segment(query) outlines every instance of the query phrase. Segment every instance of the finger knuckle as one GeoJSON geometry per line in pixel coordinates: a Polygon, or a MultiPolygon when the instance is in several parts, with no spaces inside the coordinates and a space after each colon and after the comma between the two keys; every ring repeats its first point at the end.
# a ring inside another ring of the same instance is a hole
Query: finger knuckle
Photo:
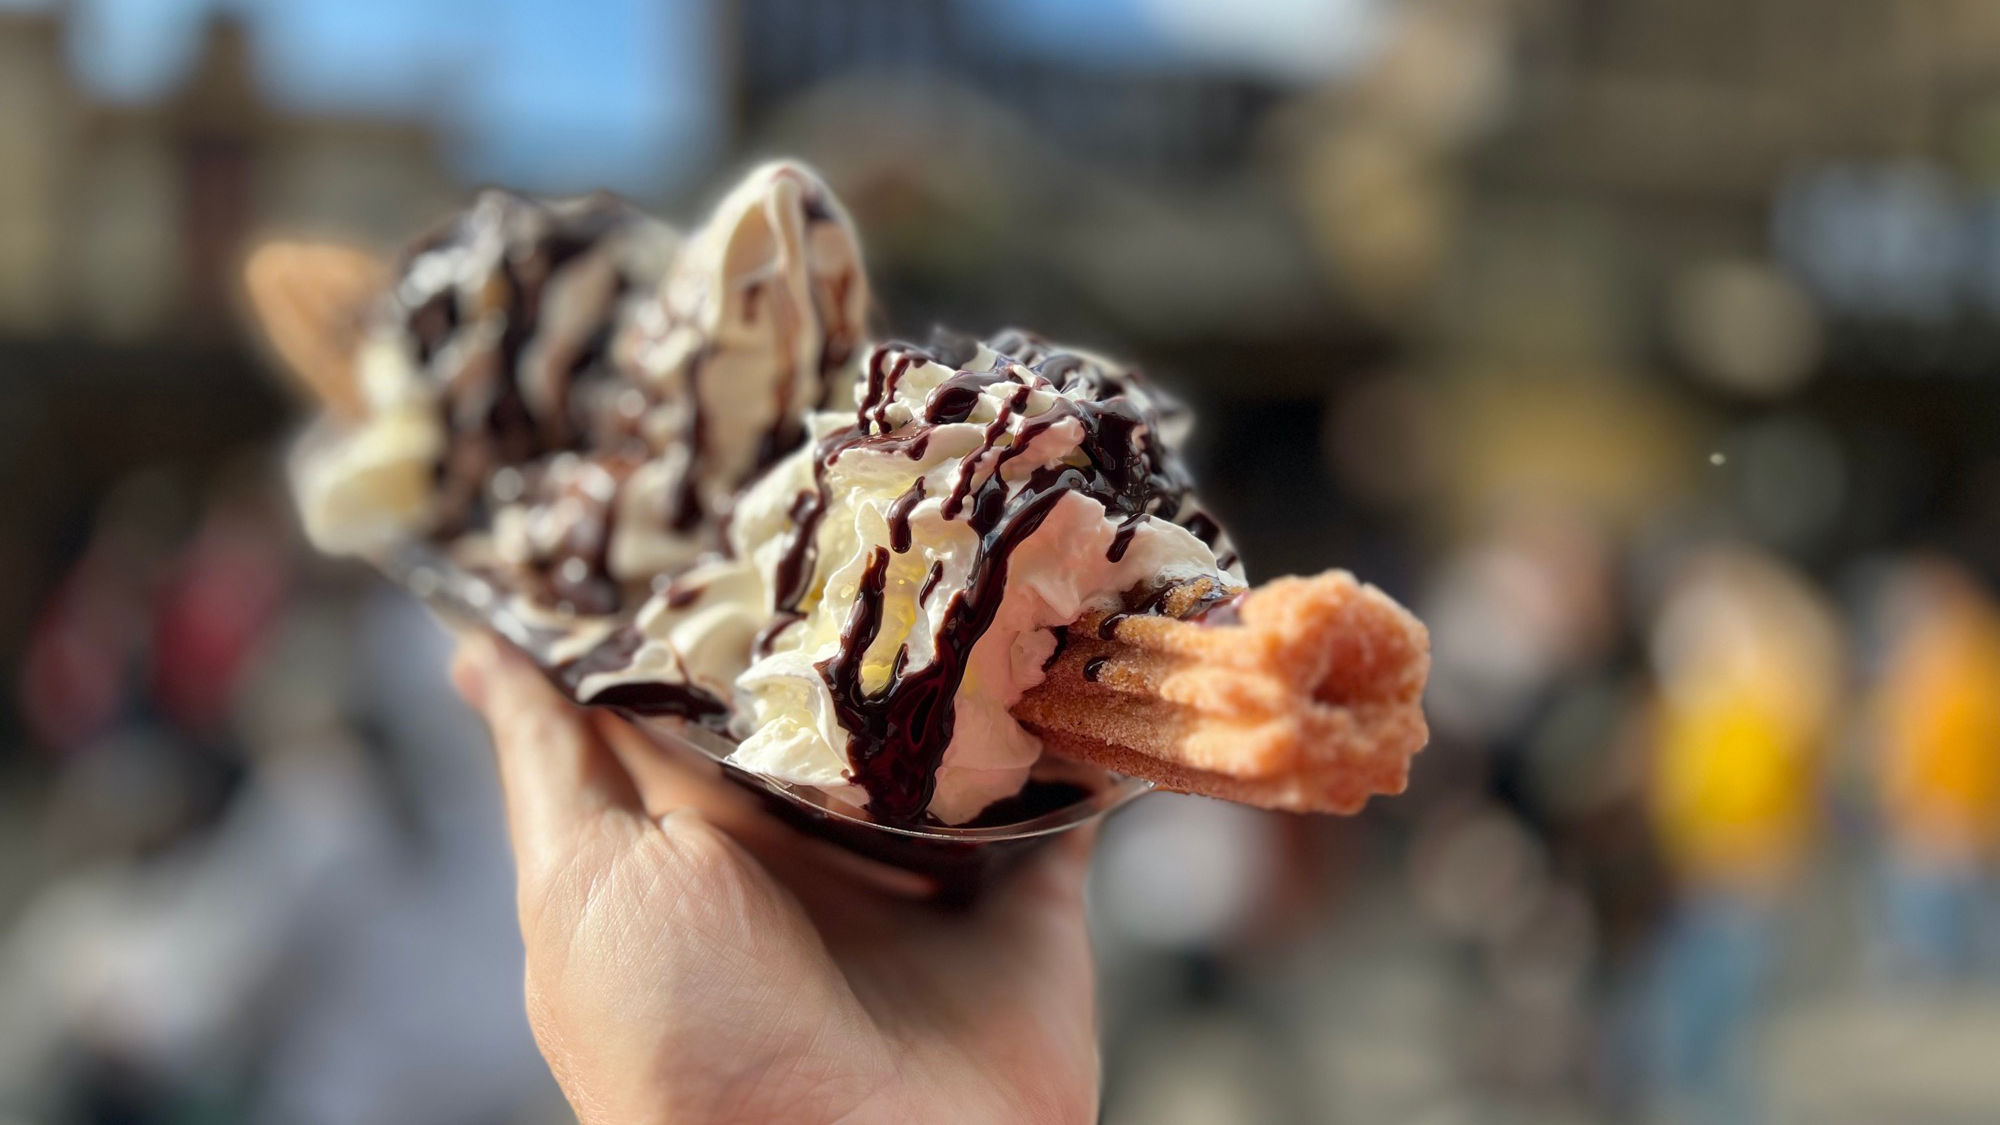
{"type": "Polygon", "coordinates": [[[722,831],[697,813],[680,809],[660,819],[660,837],[672,854],[679,877],[692,887],[710,889],[733,881],[738,866],[734,845],[722,831]]]}

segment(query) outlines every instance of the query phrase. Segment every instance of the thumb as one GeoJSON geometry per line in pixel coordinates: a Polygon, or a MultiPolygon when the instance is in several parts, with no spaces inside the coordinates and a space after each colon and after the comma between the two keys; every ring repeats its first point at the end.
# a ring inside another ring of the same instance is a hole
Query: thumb
{"type": "Polygon", "coordinates": [[[542,910],[522,917],[527,948],[526,993],[530,1023],[554,1074],[584,1121],[833,1119],[812,1109],[821,1100],[858,1101],[894,1074],[896,1061],[800,907],[740,845],[693,809],[682,808],[653,821],[633,817],[592,833],[570,869],[552,881],[542,910]],[[842,1091],[859,1083],[852,1099],[842,1091]]]}
{"type": "MultiPolygon", "coordinates": [[[[641,913],[667,932],[728,949],[708,949],[704,956],[719,956],[727,963],[739,959],[751,974],[778,965],[797,964],[816,974],[837,973],[816,929],[798,902],[746,848],[697,809],[683,806],[659,818],[637,845],[647,890],[641,913]]],[[[713,963],[693,967],[698,973],[724,966],[713,963]]]]}
{"type": "Polygon", "coordinates": [[[531,874],[560,866],[587,827],[599,822],[637,818],[641,805],[632,779],[590,725],[583,711],[558,693],[545,676],[523,655],[483,633],[466,639],[454,663],[453,678],[460,691],[488,723],[493,739],[511,836],[522,873],[531,874]]]}
{"type": "Polygon", "coordinates": [[[621,855],[596,855],[575,878],[557,880],[541,921],[547,932],[529,934],[532,968],[534,948],[561,949],[562,979],[541,982],[573,996],[612,967],[636,975],[626,983],[652,992],[660,1010],[671,1012],[682,1033],[753,1043],[773,1051],[773,1064],[813,1043],[861,1042],[867,1016],[801,904],[743,847],[694,808],[680,808],[627,836],[621,855]]]}

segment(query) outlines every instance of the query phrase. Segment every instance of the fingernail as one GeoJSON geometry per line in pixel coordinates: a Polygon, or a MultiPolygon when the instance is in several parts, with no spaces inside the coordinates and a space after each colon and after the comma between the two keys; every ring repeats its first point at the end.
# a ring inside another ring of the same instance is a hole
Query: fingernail
{"type": "Polygon", "coordinates": [[[492,639],[484,634],[465,637],[454,655],[451,672],[454,685],[466,702],[476,709],[484,709],[487,685],[495,654],[492,639]]]}

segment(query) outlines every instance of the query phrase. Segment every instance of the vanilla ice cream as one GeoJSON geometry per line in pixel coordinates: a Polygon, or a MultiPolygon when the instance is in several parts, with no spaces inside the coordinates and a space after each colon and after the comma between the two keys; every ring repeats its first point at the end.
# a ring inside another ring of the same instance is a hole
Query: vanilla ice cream
{"type": "Polygon", "coordinates": [[[393,291],[383,297],[355,358],[367,416],[358,423],[323,422],[301,446],[294,472],[307,530],[317,545],[334,552],[379,555],[399,542],[428,537],[448,544],[461,565],[498,575],[536,611],[557,617],[605,615],[637,602],[653,581],[715,549],[730,502],[748,481],[803,440],[803,415],[826,400],[829,384],[845,389],[870,305],[853,228],[816,176],[781,162],[753,171],[684,244],[667,226],[606,195],[550,203],[492,191],[410,248],[393,291]]]}

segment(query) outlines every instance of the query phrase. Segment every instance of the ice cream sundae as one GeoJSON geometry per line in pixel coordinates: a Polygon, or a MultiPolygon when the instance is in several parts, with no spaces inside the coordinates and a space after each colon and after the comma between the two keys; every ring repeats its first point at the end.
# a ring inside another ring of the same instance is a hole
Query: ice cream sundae
{"type": "Polygon", "coordinates": [[[551,639],[542,659],[579,702],[697,723],[732,740],[735,764],[821,793],[884,824],[963,824],[994,816],[1051,760],[1079,761],[1186,790],[1290,810],[1354,811],[1373,793],[1398,792],[1426,733],[1418,702],[1429,660],[1423,627],[1387,597],[1338,570],[1249,588],[1227,536],[1199,503],[1178,449],[1189,418],[1134,370],[1017,330],[979,339],[936,333],[924,344],[868,339],[873,313],[855,232],[825,184],[796,164],[757,169],[686,238],[609,197],[548,203],[493,192],[413,246],[394,269],[349,248],[282,243],[264,246],[249,265],[251,294],[274,345],[326,408],[294,461],[308,534],[324,549],[379,559],[412,541],[432,545],[551,639]]]}

